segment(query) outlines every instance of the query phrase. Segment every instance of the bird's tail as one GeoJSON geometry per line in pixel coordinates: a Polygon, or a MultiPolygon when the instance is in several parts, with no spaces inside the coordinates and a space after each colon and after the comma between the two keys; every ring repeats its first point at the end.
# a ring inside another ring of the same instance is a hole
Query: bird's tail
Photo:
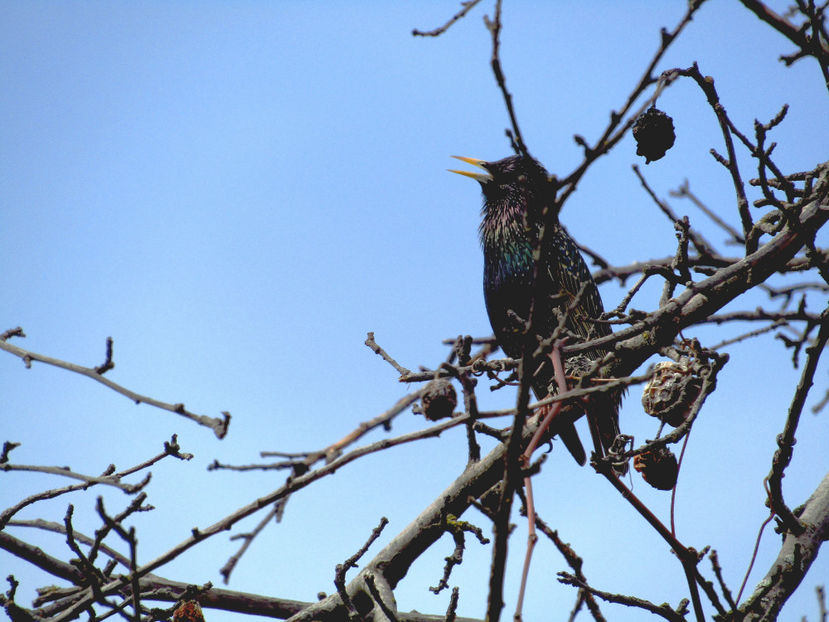
{"type": "Polygon", "coordinates": [[[586,453],[577,432],[574,423],[569,423],[558,433],[561,439],[573,457],[579,465],[584,466],[586,462],[586,453]]]}
{"type": "MultiPolygon", "coordinates": [[[[620,433],[619,424],[619,409],[621,394],[596,393],[590,399],[586,413],[595,450],[600,456],[607,456],[620,433]]],[[[628,468],[627,462],[621,462],[612,466],[617,475],[626,475],[628,468]]]]}
{"type": "MultiPolygon", "coordinates": [[[[562,425],[557,432],[566,447],[578,464],[583,467],[586,463],[586,453],[583,445],[579,437],[574,424],[572,422],[562,425]]],[[[543,420],[554,405],[548,404],[537,409],[539,420],[543,420]]]]}
{"type": "MultiPolygon", "coordinates": [[[[618,390],[611,393],[603,392],[594,393],[587,401],[585,409],[595,450],[599,456],[607,456],[619,433],[619,409],[622,395],[618,390]]],[[[573,422],[561,424],[556,432],[579,465],[584,466],[587,460],[586,452],[577,432],[573,422]]],[[[544,359],[534,376],[533,391],[537,399],[542,399],[548,395],[550,391],[555,392],[555,387],[552,381],[553,373],[551,360],[544,359]]],[[[619,476],[627,473],[628,468],[626,463],[621,463],[612,467],[619,476]]],[[[540,417],[544,418],[552,405],[539,408],[540,417]]]]}

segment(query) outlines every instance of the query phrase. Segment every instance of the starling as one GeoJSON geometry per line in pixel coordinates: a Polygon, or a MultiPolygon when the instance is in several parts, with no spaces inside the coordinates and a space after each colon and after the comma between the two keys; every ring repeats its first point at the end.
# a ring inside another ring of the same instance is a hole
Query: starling
{"type": "MultiPolygon", "coordinates": [[[[594,322],[603,312],[603,305],[596,285],[574,241],[560,224],[556,213],[544,214],[554,208],[554,187],[547,172],[540,163],[528,156],[513,156],[493,162],[454,156],[458,159],[483,169],[484,173],[453,170],[480,182],[484,194],[480,237],[484,255],[484,296],[489,319],[499,346],[511,358],[520,358],[523,352],[524,336],[534,296],[537,308],[532,330],[539,339],[549,338],[562,321],[570,340],[588,341],[611,333],[608,324],[594,322]],[[534,252],[540,241],[539,264],[534,284],[534,252]],[[548,227],[541,238],[544,220],[548,227]]],[[[588,416],[597,451],[605,455],[618,434],[618,410],[621,394],[599,393],[591,399],[588,416]]],[[[553,391],[553,365],[548,355],[541,355],[533,363],[532,388],[537,398],[542,399],[553,391]]],[[[580,465],[586,462],[586,454],[574,426],[571,422],[558,431],[568,450],[580,465]]],[[[607,351],[595,349],[584,354],[591,360],[601,358],[607,351]]],[[[624,472],[627,468],[619,466],[616,471],[624,472]]]]}

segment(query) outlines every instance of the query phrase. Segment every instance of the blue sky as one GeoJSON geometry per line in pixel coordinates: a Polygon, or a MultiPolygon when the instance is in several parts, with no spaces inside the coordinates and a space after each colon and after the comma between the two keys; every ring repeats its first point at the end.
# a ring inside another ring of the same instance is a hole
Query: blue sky
{"type": "MultiPolygon", "coordinates": [[[[481,293],[481,255],[477,239],[480,199],[477,184],[446,172],[453,153],[495,160],[508,154],[506,113],[489,67],[490,43],[481,7],[439,39],[413,39],[411,29],[437,27],[458,8],[454,2],[361,3],[245,2],[5,2],[0,3],[0,255],[5,293],[0,308],[0,329],[24,326],[23,348],[88,365],[101,363],[106,336],[115,338],[114,382],[210,416],[229,409],[234,418],[225,441],[168,413],[137,405],[82,378],[38,364],[28,371],[13,356],[0,356],[3,438],[24,443],[13,455],[16,463],[70,464],[76,471],[99,472],[112,461],[122,469],[153,455],[174,432],[194,461],[157,467],[148,493],[157,510],[135,520],[145,561],[282,482],[279,474],[207,473],[209,462],[251,463],[261,450],[297,451],[321,448],[385,409],[406,392],[393,371],[362,344],[367,332],[409,369],[445,359],[444,337],[490,334],[481,293]]],[[[619,109],[658,45],[659,27],[676,25],[686,3],[504,3],[502,60],[526,142],[551,172],[565,175],[581,161],[573,133],[595,140],[613,109],[619,109]]],[[[458,432],[368,458],[292,497],[284,523],[267,530],[240,564],[228,587],[306,601],[332,588],[334,566],[356,551],[383,514],[391,521],[377,547],[388,541],[461,472],[466,459],[463,433],[458,432]]],[[[764,511],[762,482],[797,378],[782,343],[769,337],[727,348],[732,357],[692,434],[678,493],[678,537],[688,545],[717,547],[730,588],[738,588],[764,511]]],[[[617,265],[675,253],[673,228],[647,197],[630,169],[638,163],[656,192],[664,198],[684,180],[719,215],[737,224],[731,181],[707,150],[722,147],[714,116],[693,84],[681,81],[659,100],[676,124],[677,144],[665,159],[644,167],[630,138],[590,170],[561,216],[573,236],[617,265]]],[[[775,60],[791,46],[735,3],[709,2],[667,54],[658,70],[693,63],[714,77],[723,103],[744,132],[790,103],[775,154],[785,170],[805,170],[826,159],[828,103],[817,66],[805,60],[788,69],[775,60]]],[[[684,577],[663,543],[600,478],[556,449],[535,485],[538,511],[586,559],[585,575],[598,588],[675,602],[684,595],[684,577]]],[[[804,501],[826,471],[827,418],[806,413],[784,491],[792,506],[804,501]]],[[[546,544],[537,548],[527,602],[527,619],[567,619],[573,594],[554,580],[566,563],[546,544]]],[[[397,593],[400,610],[444,612],[449,594],[431,595],[452,546],[448,539],[417,562],[397,593]]],[[[218,570],[237,545],[220,536],[161,571],[172,579],[219,583],[218,570]]],[[[470,541],[466,562],[451,577],[461,587],[460,614],[482,617],[490,550],[470,541]]],[[[818,614],[813,588],[829,576],[825,553],[783,613],[791,619],[818,614]]],[[[0,507],[61,481],[33,474],[3,475],[0,507]]],[[[641,441],[656,433],[634,389],[623,407],[622,426],[641,441]]],[[[0,553],[0,567],[24,580],[23,595],[45,582],[18,562],[0,553]]],[[[722,249],[723,235],[689,204],[671,202],[722,249]]],[[[766,534],[750,587],[764,574],[776,551],[777,535],[766,534]]],[[[635,490],[664,518],[670,497],[635,480],[635,490]]],[[[94,492],[74,499],[79,524],[94,530],[94,492]]],[[[507,596],[514,601],[524,535],[517,531],[507,596]]],[[[24,516],[62,519],[66,499],[29,509],[24,516]]],[[[653,283],[634,299],[633,307],[652,310],[661,288],[653,283]]],[[[480,390],[484,407],[509,405],[514,397],[480,390]]],[[[616,306],[625,290],[609,283],[601,289],[607,307],[616,306]]],[[[395,433],[422,427],[423,421],[408,414],[395,422],[395,433]]],[[[638,620],[638,613],[606,605],[611,620],[638,620]]],[[[693,333],[709,346],[725,337],[701,329],[693,333]]],[[[37,536],[34,540],[61,552],[61,539],[37,536]]],[[[815,396],[827,386],[823,364],[815,396]]],[[[113,509],[126,500],[107,491],[113,509]]]]}

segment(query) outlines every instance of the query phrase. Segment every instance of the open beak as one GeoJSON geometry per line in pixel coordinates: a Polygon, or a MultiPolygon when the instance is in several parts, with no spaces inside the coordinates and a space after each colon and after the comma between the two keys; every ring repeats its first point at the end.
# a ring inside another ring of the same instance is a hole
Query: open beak
{"type": "MultiPolygon", "coordinates": [[[[492,175],[488,172],[482,173],[451,169],[447,169],[451,172],[469,177],[481,183],[485,183],[492,180],[492,175]]],[[[486,161],[478,159],[461,156],[452,156],[452,157],[467,163],[485,170],[486,172],[486,161]]]]}

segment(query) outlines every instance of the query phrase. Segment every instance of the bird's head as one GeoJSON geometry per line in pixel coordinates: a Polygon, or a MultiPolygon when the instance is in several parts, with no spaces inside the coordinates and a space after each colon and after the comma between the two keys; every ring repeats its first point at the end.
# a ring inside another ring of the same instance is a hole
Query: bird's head
{"type": "Polygon", "coordinates": [[[450,171],[472,178],[481,183],[486,209],[495,208],[502,204],[519,205],[529,211],[552,204],[555,193],[555,187],[548,173],[540,163],[531,157],[516,155],[492,162],[460,156],[452,156],[458,159],[481,169],[485,172],[474,172],[450,169],[450,171]]]}

